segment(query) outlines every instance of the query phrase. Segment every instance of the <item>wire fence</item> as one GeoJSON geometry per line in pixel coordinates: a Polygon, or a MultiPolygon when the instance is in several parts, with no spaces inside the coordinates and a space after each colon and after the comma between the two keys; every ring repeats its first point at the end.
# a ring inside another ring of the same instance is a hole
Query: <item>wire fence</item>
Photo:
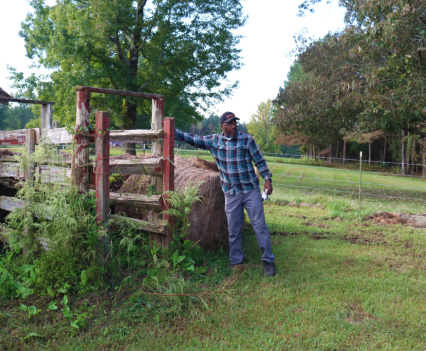
{"type": "Polygon", "coordinates": [[[274,174],[274,178],[278,177],[280,181],[274,185],[298,189],[308,189],[311,193],[318,192],[330,192],[336,194],[349,195],[357,195],[359,199],[359,208],[361,209],[362,199],[372,197],[393,200],[403,200],[404,204],[409,201],[418,202],[420,205],[426,201],[426,184],[423,186],[420,178],[426,179],[420,176],[390,173],[362,171],[362,153],[359,160],[360,164],[359,170],[352,170],[317,166],[313,165],[287,164],[287,166],[293,166],[297,170],[306,167],[315,171],[321,169],[321,171],[351,172],[355,172],[359,173],[359,181],[344,179],[334,179],[329,177],[311,176],[306,176],[304,172],[300,174],[296,175],[290,173],[286,174],[274,174]],[[408,177],[418,179],[412,181],[417,183],[412,186],[404,184],[384,184],[393,180],[388,175],[408,177]],[[311,183],[307,185],[296,185],[291,182],[283,183],[286,178],[290,180],[298,178],[301,182],[306,180],[311,183]],[[364,174],[373,175],[373,179],[377,179],[377,182],[366,182],[362,181],[362,175],[364,174]],[[385,192],[379,194],[374,191],[379,190],[385,192]],[[322,185],[326,182],[327,186],[322,185]],[[379,181],[382,179],[387,181],[379,181]]]}
{"type": "MultiPolygon", "coordinates": [[[[272,156],[285,158],[304,159],[317,160],[315,159],[322,160],[330,160],[329,156],[310,156],[298,154],[276,153],[263,152],[263,154],[267,156],[272,156]]],[[[362,162],[367,163],[391,164],[398,165],[403,165],[403,164],[411,166],[426,166],[426,164],[422,164],[407,162],[399,162],[376,160],[369,160],[363,157],[362,162]]],[[[336,157],[331,157],[332,160],[360,162],[360,159],[342,158],[336,157]]]]}

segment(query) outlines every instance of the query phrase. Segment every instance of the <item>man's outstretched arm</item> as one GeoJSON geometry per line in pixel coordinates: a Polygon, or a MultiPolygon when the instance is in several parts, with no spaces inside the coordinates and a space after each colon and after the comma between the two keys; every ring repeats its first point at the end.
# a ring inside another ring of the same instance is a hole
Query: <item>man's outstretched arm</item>
{"type": "Polygon", "coordinates": [[[181,141],[198,148],[205,149],[210,149],[212,145],[212,135],[204,136],[193,135],[193,134],[183,132],[179,129],[175,129],[175,139],[179,141],[181,141]]]}

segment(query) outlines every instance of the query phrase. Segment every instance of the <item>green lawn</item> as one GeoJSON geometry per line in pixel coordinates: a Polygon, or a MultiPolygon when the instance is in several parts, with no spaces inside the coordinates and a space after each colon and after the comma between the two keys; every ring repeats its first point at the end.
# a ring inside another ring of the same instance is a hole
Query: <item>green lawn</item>
{"type": "MultiPolygon", "coordinates": [[[[425,229],[416,229],[402,225],[381,225],[363,219],[365,215],[383,210],[421,214],[426,212],[421,201],[363,196],[360,212],[358,198],[359,171],[332,168],[319,168],[308,164],[296,165],[293,160],[276,162],[276,158],[269,158],[268,163],[274,175],[274,193],[265,207],[267,221],[276,258],[277,276],[273,278],[264,277],[255,236],[250,226],[243,229],[245,260],[241,270],[233,272],[226,271],[226,261],[220,253],[206,253],[206,259],[217,256],[216,268],[205,275],[192,278],[199,289],[205,292],[221,289],[224,293],[206,297],[208,307],[194,316],[192,309],[184,309],[178,317],[157,319],[154,314],[146,315],[134,312],[138,301],[113,302],[113,292],[103,292],[96,301],[93,296],[79,297],[74,304],[82,306],[86,299],[91,318],[88,326],[79,332],[62,321],[46,316],[29,320],[17,309],[18,301],[3,304],[0,319],[0,349],[99,350],[424,350],[426,342],[426,302],[424,295],[426,288],[426,250],[425,229]],[[24,338],[32,332],[40,336],[24,338]],[[338,190],[351,192],[341,194],[338,190]]],[[[364,172],[362,182],[384,184],[379,186],[363,184],[363,191],[377,195],[426,198],[426,182],[420,178],[406,178],[364,172]],[[419,189],[386,187],[390,185],[400,185],[419,189]]],[[[211,156],[199,155],[210,160],[211,156]]]]}

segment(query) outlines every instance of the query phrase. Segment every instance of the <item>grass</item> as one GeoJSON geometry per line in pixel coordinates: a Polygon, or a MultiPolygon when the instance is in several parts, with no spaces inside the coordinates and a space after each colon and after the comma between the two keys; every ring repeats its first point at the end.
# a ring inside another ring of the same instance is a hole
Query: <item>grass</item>
{"type": "MultiPolygon", "coordinates": [[[[0,320],[0,349],[8,349],[107,350],[424,350],[426,342],[425,257],[426,250],[425,229],[416,229],[402,225],[379,225],[372,221],[363,221],[364,216],[380,210],[417,213],[425,213],[423,202],[363,196],[360,211],[357,196],[357,184],[346,183],[342,181],[358,181],[360,173],[334,168],[317,168],[309,165],[275,162],[273,157],[268,163],[274,175],[274,194],[265,206],[266,218],[276,259],[277,276],[273,278],[264,277],[255,235],[250,226],[246,226],[243,233],[244,264],[239,271],[232,272],[226,271],[226,260],[219,254],[206,254],[206,258],[217,255],[217,269],[201,277],[194,277],[194,283],[200,291],[213,291],[225,282],[229,283],[225,296],[207,300],[209,308],[196,317],[185,311],[176,317],[157,320],[155,314],[142,314],[138,308],[147,308],[149,300],[145,296],[145,305],[139,300],[115,303],[109,298],[114,292],[99,292],[99,295],[78,297],[72,302],[75,308],[90,314],[90,322],[86,328],[75,330],[63,321],[48,314],[29,319],[17,307],[21,301],[13,301],[2,305],[0,320]],[[289,185],[322,188],[328,191],[290,187],[289,185]],[[349,191],[353,194],[340,193],[335,190],[349,191]],[[39,335],[26,338],[32,332],[39,335]],[[331,179],[336,181],[312,179],[307,178],[331,179]]],[[[363,182],[417,187],[421,189],[397,188],[365,184],[362,188],[372,194],[424,198],[426,187],[423,179],[363,173],[363,182]]],[[[42,307],[46,299],[40,298],[31,302],[42,307]]],[[[199,155],[206,159],[212,159],[207,155],[199,155]]]]}

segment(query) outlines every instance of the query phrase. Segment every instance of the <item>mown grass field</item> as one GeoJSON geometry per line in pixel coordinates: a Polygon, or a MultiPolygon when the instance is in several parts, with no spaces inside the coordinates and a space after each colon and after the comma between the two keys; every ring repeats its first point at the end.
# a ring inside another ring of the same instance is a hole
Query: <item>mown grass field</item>
{"type": "MultiPolygon", "coordinates": [[[[228,283],[221,294],[206,296],[207,306],[195,315],[185,307],[177,318],[170,319],[156,318],[155,313],[145,316],[136,308],[138,301],[114,303],[110,292],[99,292],[99,296],[80,296],[74,304],[91,316],[89,325],[78,332],[60,319],[49,316],[30,319],[17,309],[18,301],[1,304],[0,349],[115,350],[424,350],[426,343],[426,302],[424,295],[426,288],[426,230],[399,224],[380,225],[372,221],[363,220],[365,216],[382,210],[418,214],[426,213],[423,201],[385,198],[363,195],[360,211],[358,199],[359,172],[335,168],[318,168],[309,164],[297,165],[292,160],[276,162],[277,158],[268,158],[268,163],[274,175],[274,193],[264,207],[276,259],[277,277],[264,278],[255,236],[250,226],[246,226],[243,233],[244,264],[239,271],[226,271],[226,253],[206,253],[206,259],[214,258],[216,266],[203,276],[194,277],[194,284],[203,292],[215,291],[223,282],[228,283]],[[39,336],[28,337],[33,332],[39,336]],[[309,188],[327,189],[321,191],[309,188]]],[[[371,173],[363,173],[363,182],[384,184],[382,186],[363,184],[364,191],[372,194],[425,199],[426,184],[424,180],[371,173]],[[396,188],[390,185],[400,185],[420,189],[396,188]]],[[[203,159],[212,159],[204,154],[203,159]]]]}

